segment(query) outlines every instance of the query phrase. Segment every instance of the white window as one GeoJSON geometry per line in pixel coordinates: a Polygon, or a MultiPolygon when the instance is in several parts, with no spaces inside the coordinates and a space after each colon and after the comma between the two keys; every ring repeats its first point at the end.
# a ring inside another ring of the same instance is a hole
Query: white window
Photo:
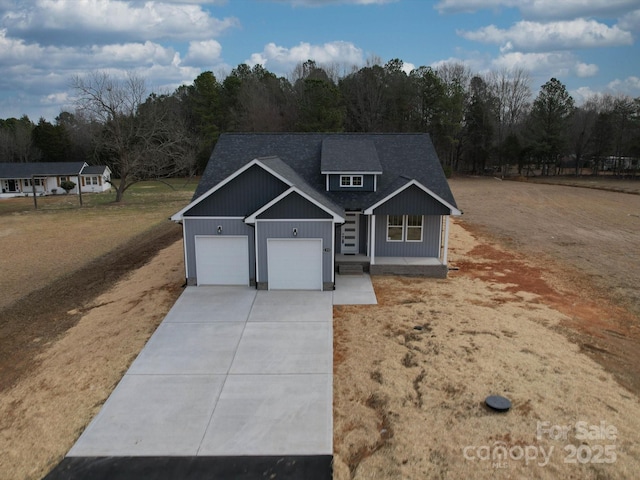
{"type": "Polygon", "coordinates": [[[363,179],[362,175],[340,175],[340,183],[341,187],[363,187],[363,179]]]}
{"type": "Polygon", "coordinates": [[[389,215],[387,218],[387,242],[423,242],[423,216],[419,215],[389,215]]]}
{"type": "Polygon", "coordinates": [[[404,237],[404,223],[402,215],[389,215],[387,223],[387,242],[399,242],[403,241],[404,237]]]}
{"type": "Polygon", "coordinates": [[[422,242],[422,236],[423,216],[419,215],[405,215],[406,223],[406,242],[422,242]]]}

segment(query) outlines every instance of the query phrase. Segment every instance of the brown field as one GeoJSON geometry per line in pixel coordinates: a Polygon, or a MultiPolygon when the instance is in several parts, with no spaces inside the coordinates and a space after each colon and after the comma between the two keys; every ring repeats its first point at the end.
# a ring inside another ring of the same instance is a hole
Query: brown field
{"type": "Polygon", "coordinates": [[[597,190],[499,181],[492,179],[457,179],[450,182],[459,206],[465,213],[452,227],[450,264],[459,268],[445,280],[376,277],[373,282],[381,305],[369,307],[335,307],[334,427],[336,479],[505,478],[578,479],[635,478],[640,467],[640,326],[638,306],[640,219],[640,196],[597,190]],[[483,406],[483,399],[492,394],[505,395],[514,403],[510,413],[498,414],[483,406]],[[601,435],[585,439],[576,428],[576,423],[616,429],[615,439],[601,435]],[[563,438],[537,431],[539,425],[570,427],[563,438]]]}
{"type": "MultiPolygon", "coordinates": [[[[640,357],[640,323],[637,315],[638,255],[640,196],[584,189],[480,179],[455,179],[451,184],[464,216],[452,225],[450,264],[456,267],[447,280],[383,277],[373,278],[380,305],[335,307],[334,432],[336,479],[509,478],[633,478],[640,469],[640,357]],[[577,439],[575,423],[617,429],[615,438],[577,439]],[[491,413],[482,402],[491,393],[510,397],[514,407],[506,414],[491,413]],[[571,426],[564,438],[553,438],[546,432],[537,435],[538,421],[550,426],[571,426]],[[483,455],[503,451],[509,452],[506,459],[488,460],[483,455]]],[[[38,479],[59,461],[95,414],[181,290],[184,277],[179,229],[163,220],[169,213],[162,211],[153,227],[116,243],[121,247],[99,256],[94,248],[83,248],[85,256],[53,269],[48,264],[73,243],[78,231],[41,236],[37,228],[22,239],[39,239],[25,260],[48,266],[54,281],[35,289],[32,277],[16,288],[18,299],[0,311],[0,440],[5,454],[0,457],[0,478],[38,479]]],[[[51,223],[40,224],[43,232],[62,222],[71,223],[83,213],[74,208],[51,223]]],[[[0,219],[29,216],[27,223],[43,222],[52,214],[0,213],[0,219]]],[[[0,238],[3,254],[19,228],[0,238]]],[[[84,228],[97,227],[103,216],[96,215],[93,221],[83,216],[84,228]]],[[[126,217],[125,223],[135,223],[137,215],[126,217]]],[[[24,248],[24,243],[14,242],[13,248],[24,248]]]]}

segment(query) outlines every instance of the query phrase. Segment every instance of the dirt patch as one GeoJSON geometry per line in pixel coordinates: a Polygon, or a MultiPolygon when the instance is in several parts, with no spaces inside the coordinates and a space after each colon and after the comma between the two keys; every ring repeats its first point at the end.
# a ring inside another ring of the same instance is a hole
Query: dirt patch
{"type": "Polygon", "coordinates": [[[181,239],[181,227],[169,222],[165,222],[134,238],[119,248],[60,278],[51,284],[30,293],[0,312],[0,392],[10,387],[34,365],[36,355],[45,347],[55,341],[82,318],[90,301],[105,291],[131,271],[135,271],[147,262],[161,249],[181,239]]]}
{"type": "MultiPolygon", "coordinates": [[[[640,363],[640,332],[638,316],[614,304],[586,279],[580,277],[580,273],[548,264],[546,268],[533,265],[522,255],[506,251],[495,245],[485,243],[476,246],[469,252],[468,259],[459,260],[454,264],[460,268],[460,273],[481,279],[495,285],[504,285],[503,290],[517,294],[524,292],[535,295],[531,302],[543,302],[566,316],[558,328],[584,351],[615,375],[622,385],[640,396],[640,373],[637,368],[640,363]]],[[[467,230],[474,231],[470,225],[464,225],[467,230]]]]}
{"type": "MultiPolygon", "coordinates": [[[[56,284],[65,297],[51,306],[57,312],[37,311],[37,317],[24,315],[22,329],[15,326],[11,333],[20,341],[22,348],[12,347],[9,356],[5,350],[7,343],[3,334],[3,382],[6,375],[12,375],[13,381],[4,383],[4,388],[0,395],[0,442],[3,446],[3,454],[0,458],[0,478],[25,479],[39,479],[60,461],[99,409],[181,292],[184,276],[181,241],[175,242],[175,228],[158,228],[119,251],[101,258],[89,267],[66,279],[66,287],[56,284]],[[15,360],[16,368],[10,366],[15,360]]],[[[31,298],[48,299],[49,292],[35,292],[31,298]]]]}
{"type": "Polygon", "coordinates": [[[620,323],[634,317],[616,317],[610,307],[598,297],[590,298],[585,284],[578,284],[580,294],[567,295],[565,276],[555,277],[558,272],[498,246],[459,222],[452,225],[450,264],[460,267],[445,280],[392,277],[373,277],[379,306],[334,308],[334,326],[336,353],[334,368],[334,433],[335,479],[482,478],[629,478],[640,466],[640,409],[637,393],[624,387],[635,388],[636,383],[598,357],[604,355],[615,359],[629,353],[626,349],[606,354],[614,347],[594,335],[576,328],[585,316],[590,332],[597,332],[603,316],[616,319],[606,325],[621,333],[620,323]],[[617,438],[582,440],[576,422],[616,428],[617,438]],[[492,413],[482,402],[491,394],[506,395],[514,404],[507,414],[492,413]],[[560,439],[537,429],[541,425],[568,427],[566,436],[560,439]],[[616,455],[607,462],[590,454],[606,446],[616,455]],[[382,409],[370,409],[370,398],[383,399],[382,409]],[[572,462],[571,449],[582,451],[581,461],[572,462]],[[591,301],[576,309],[573,304],[586,299],[591,301]],[[526,459],[518,454],[525,451],[537,456],[526,459]]]}

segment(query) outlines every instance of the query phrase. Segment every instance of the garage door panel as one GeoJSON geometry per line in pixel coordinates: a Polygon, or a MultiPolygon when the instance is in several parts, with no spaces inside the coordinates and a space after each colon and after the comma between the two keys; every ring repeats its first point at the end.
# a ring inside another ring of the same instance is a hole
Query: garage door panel
{"type": "Polygon", "coordinates": [[[322,239],[268,239],[267,246],[268,276],[269,290],[283,289],[290,290],[322,290],[322,239]]]}
{"type": "Polygon", "coordinates": [[[197,284],[202,285],[249,285],[249,267],[248,236],[196,236],[195,241],[197,284]]]}

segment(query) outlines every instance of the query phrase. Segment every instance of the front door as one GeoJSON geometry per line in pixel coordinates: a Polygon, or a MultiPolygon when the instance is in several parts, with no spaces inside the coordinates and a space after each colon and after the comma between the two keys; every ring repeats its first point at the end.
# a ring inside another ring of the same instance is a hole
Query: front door
{"type": "Polygon", "coordinates": [[[346,212],[345,217],[345,222],[341,227],[341,254],[355,254],[359,253],[359,224],[360,214],[353,212],[346,212]]]}
{"type": "Polygon", "coordinates": [[[8,182],[8,192],[16,192],[17,190],[17,183],[14,179],[10,179],[6,182],[8,182]]]}

